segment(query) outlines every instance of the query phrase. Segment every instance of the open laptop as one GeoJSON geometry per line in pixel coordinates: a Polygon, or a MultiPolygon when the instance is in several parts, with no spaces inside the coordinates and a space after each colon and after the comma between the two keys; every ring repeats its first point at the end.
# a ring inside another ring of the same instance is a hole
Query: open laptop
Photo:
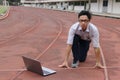
{"type": "Polygon", "coordinates": [[[45,76],[56,73],[57,72],[53,70],[45,67],[42,67],[40,62],[37,60],[24,56],[22,56],[24,63],[28,71],[34,72],[43,76],[45,76]]]}

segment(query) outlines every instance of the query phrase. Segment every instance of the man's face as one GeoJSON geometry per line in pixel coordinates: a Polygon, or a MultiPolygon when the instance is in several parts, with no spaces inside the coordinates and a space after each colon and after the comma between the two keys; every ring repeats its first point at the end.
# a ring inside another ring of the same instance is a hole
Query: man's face
{"type": "Polygon", "coordinates": [[[86,15],[83,15],[79,17],[78,21],[80,22],[80,26],[81,26],[83,30],[86,30],[87,26],[89,22],[90,21],[86,15]]]}

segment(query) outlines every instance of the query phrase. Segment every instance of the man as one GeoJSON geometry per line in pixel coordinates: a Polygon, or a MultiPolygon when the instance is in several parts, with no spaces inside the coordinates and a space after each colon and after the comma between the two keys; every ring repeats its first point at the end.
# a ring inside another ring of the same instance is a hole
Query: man
{"type": "Polygon", "coordinates": [[[69,68],[68,61],[69,56],[72,49],[73,57],[73,62],[71,66],[73,68],[79,67],[78,66],[80,61],[81,62],[85,62],[87,54],[87,53],[89,49],[90,42],[92,42],[94,49],[96,59],[96,63],[95,67],[103,68],[102,64],[101,66],[100,57],[100,52],[99,37],[99,33],[97,27],[91,23],[90,24],[91,17],[92,17],[90,12],[88,11],[82,10],[84,11],[81,11],[78,15],[78,22],[77,22],[71,26],[71,27],[69,31],[67,43],[67,46],[65,56],[64,62],[60,65],[58,66],[61,67],[65,67],[69,68]]]}

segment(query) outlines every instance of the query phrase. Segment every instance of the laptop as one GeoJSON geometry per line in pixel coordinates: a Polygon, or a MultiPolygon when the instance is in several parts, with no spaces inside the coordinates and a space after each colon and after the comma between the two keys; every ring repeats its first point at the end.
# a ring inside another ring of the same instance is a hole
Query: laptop
{"type": "Polygon", "coordinates": [[[44,76],[50,75],[56,73],[56,71],[45,67],[41,66],[41,63],[37,60],[24,56],[22,56],[24,63],[28,71],[30,71],[41,75],[44,76]]]}

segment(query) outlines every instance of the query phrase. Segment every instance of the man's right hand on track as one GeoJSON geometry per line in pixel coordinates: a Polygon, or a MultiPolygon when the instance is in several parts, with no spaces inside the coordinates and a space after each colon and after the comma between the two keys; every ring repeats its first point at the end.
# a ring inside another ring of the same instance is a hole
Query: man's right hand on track
{"type": "Polygon", "coordinates": [[[69,63],[65,61],[60,65],[57,67],[64,68],[70,68],[68,64],[69,63]]]}

